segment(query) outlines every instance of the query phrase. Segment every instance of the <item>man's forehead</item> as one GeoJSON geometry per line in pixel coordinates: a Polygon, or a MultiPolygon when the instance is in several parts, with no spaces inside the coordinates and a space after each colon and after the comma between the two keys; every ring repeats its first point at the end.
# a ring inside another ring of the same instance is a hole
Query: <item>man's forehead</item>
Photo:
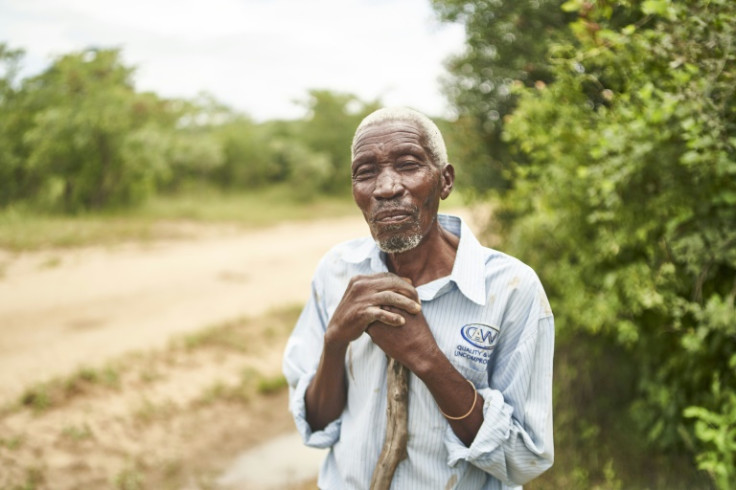
{"type": "Polygon", "coordinates": [[[416,146],[424,150],[424,135],[421,129],[414,124],[408,121],[384,121],[361,129],[356,136],[355,143],[355,149],[356,155],[362,151],[370,151],[376,149],[388,149],[388,147],[407,146],[405,147],[416,146]]]}

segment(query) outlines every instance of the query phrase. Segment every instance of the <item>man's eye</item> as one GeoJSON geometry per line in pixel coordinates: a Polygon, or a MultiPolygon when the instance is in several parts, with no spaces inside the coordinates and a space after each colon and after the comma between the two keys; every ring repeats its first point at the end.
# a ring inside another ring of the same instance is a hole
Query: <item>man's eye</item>
{"type": "Polygon", "coordinates": [[[366,178],[370,177],[373,173],[373,170],[370,168],[362,167],[358,169],[353,173],[353,177],[357,179],[366,178]]]}
{"type": "Polygon", "coordinates": [[[397,167],[401,170],[409,171],[417,169],[420,165],[416,162],[412,161],[408,161],[404,162],[400,162],[397,167]]]}

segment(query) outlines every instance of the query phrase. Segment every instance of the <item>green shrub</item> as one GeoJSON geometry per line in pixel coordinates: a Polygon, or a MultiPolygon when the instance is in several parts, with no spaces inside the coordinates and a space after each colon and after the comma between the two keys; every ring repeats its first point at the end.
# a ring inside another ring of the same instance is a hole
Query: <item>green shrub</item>
{"type": "Polygon", "coordinates": [[[556,314],[560,343],[570,342],[583,332],[625,349],[634,372],[635,389],[627,400],[627,414],[637,430],[662,451],[693,450],[700,454],[700,463],[723,489],[736,464],[731,398],[723,394],[736,389],[736,308],[736,98],[736,55],[731,47],[736,35],[736,3],[729,1],[566,2],[564,8],[579,15],[571,27],[577,42],[555,44],[550,49],[554,82],[530,88],[517,83],[519,106],[507,120],[505,136],[523,162],[511,169],[513,188],[500,199],[497,209],[507,249],[534,265],[545,283],[556,314]],[[621,25],[620,18],[633,20],[621,25]]]}

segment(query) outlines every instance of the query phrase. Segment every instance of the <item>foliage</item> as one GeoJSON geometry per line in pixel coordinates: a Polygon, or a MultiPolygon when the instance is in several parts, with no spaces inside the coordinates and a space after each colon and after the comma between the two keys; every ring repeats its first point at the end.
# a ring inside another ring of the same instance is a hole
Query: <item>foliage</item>
{"type": "MultiPolygon", "coordinates": [[[[327,153],[312,151],[297,140],[283,140],[274,143],[279,162],[289,171],[289,179],[293,184],[293,194],[298,200],[309,201],[326,192],[335,180],[335,173],[330,157],[327,153]]],[[[344,188],[350,188],[346,184],[344,188]]]]}
{"type": "Polygon", "coordinates": [[[134,69],[123,64],[118,49],[90,49],[60,56],[41,74],[22,80],[15,79],[24,53],[0,43],[0,171],[0,207],[20,206],[54,212],[75,213],[104,209],[132,207],[161,191],[176,194],[208,182],[229,191],[254,189],[285,182],[293,184],[295,197],[302,201],[313,200],[322,193],[347,195],[349,188],[349,149],[354,129],[362,118],[378,106],[378,102],[363,102],[353,95],[313,89],[301,103],[306,109],[305,117],[299,120],[256,123],[244,114],[237,113],[204,92],[190,100],[164,100],[154,94],[136,92],[133,83],[134,69]]]}
{"type": "Polygon", "coordinates": [[[276,136],[268,125],[258,124],[243,116],[239,116],[233,120],[215,129],[214,133],[221,143],[224,154],[224,161],[214,174],[214,180],[225,189],[233,189],[240,188],[253,189],[284,180],[287,175],[286,168],[279,159],[275,145],[278,140],[276,136]]]}
{"type": "Polygon", "coordinates": [[[724,471],[736,468],[732,422],[736,408],[728,394],[736,388],[736,149],[736,55],[732,47],[736,37],[736,4],[728,0],[677,2],[668,0],[595,2],[571,0],[563,8],[577,16],[570,29],[577,39],[549,45],[552,83],[532,86],[523,80],[512,85],[520,103],[505,123],[505,141],[519,161],[508,169],[514,187],[504,194],[497,210],[508,249],[533,265],[543,278],[554,305],[562,345],[583,333],[626,348],[625,361],[636,368],[636,387],[627,403],[629,416],[653,445],[667,451],[689,448],[701,453],[701,464],[724,489],[724,471]],[[699,427],[682,413],[692,405],[687,414],[700,420],[699,427]],[[709,422],[717,433],[702,428],[709,422]],[[723,414],[717,421],[707,414],[723,414]]]}
{"type": "Polygon", "coordinates": [[[18,135],[24,146],[21,156],[25,158],[24,172],[33,187],[22,190],[35,196],[36,200],[49,208],[60,208],[70,211],[107,207],[139,202],[153,191],[156,179],[164,167],[164,146],[160,144],[161,128],[173,124],[162,101],[152,94],[139,94],[134,91],[131,80],[132,70],[122,65],[118,50],[88,50],[59,57],[43,74],[24,81],[18,95],[20,102],[18,109],[27,117],[22,135],[18,135]]]}
{"type": "Polygon", "coordinates": [[[370,102],[363,102],[352,94],[338,93],[322,90],[310,90],[307,99],[301,102],[308,110],[304,123],[299,126],[295,135],[297,140],[303,143],[308,150],[325,156],[304,160],[310,169],[306,170],[298,169],[294,163],[291,167],[297,182],[301,182],[300,177],[304,174],[310,175],[326,191],[334,193],[346,193],[350,188],[350,149],[355,128],[365,116],[379,108],[380,104],[376,101],[370,102]],[[329,167],[325,169],[322,162],[316,161],[326,156],[329,167]],[[322,171],[327,171],[328,175],[322,176],[322,171]]]}
{"type": "Polygon", "coordinates": [[[12,50],[0,42],[0,106],[3,110],[3,115],[0,119],[0,183],[5,183],[0,186],[0,205],[16,198],[21,194],[22,162],[18,154],[18,135],[16,131],[17,121],[20,115],[18,108],[18,96],[16,84],[16,78],[20,60],[23,55],[23,50],[12,50]],[[10,185],[13,181],[16,185],[10,185]]]}
{"type": "Polygon", "coordinates": [[[698,438],[705,443],[703,451],[698,455],[699,466],[713,475],[715,480],[720,488],[729,488],[730,484],[736,481],[736,467],[733,463],[736,452],[736,393],[730,392],[725,395],[726,401],[723,405],[724,413],[714,412],[701,407],[689,407],[685,412],[685,416],[697,419],[695,426],[695,433],[698,438]]]}
{"type": "Polygon", "coordinates": [[[563,0],[431,0],[434,8],[444,20],[463,23],[466,28],[466,52],[451,59],[447,65],[452,76],[445,81],[445,90],[461,117],[460,124],[453,129],[453,133],[467,139],[473,135],[473,141],[457,148],[453,158],[463,163],[458,168],[458,181],[460,186],[483,194],[489,189],[506,189],[512,184],[505,170],[512,160],[511,147],[502,137],[506,116],[513,112],[517,97],[511,89],[514,82],[531,86],[550,83],[554,78],[545,55],[549,43],[568,39],[572,36],[565,27],[571,15],[559,9],[563,0]]]}

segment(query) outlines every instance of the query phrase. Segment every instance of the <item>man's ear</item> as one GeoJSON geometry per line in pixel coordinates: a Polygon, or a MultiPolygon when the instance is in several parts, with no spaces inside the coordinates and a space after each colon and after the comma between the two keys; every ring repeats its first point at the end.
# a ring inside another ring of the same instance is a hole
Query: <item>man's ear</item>
{"type": "Polygon", "coordinates": [[[446,199],[450,194],[454,186],[455,174],[454,167],[448,163],[442,170],[441,179],[442,177],[442,187],[440,196],[442,200],[446,199]]]}

